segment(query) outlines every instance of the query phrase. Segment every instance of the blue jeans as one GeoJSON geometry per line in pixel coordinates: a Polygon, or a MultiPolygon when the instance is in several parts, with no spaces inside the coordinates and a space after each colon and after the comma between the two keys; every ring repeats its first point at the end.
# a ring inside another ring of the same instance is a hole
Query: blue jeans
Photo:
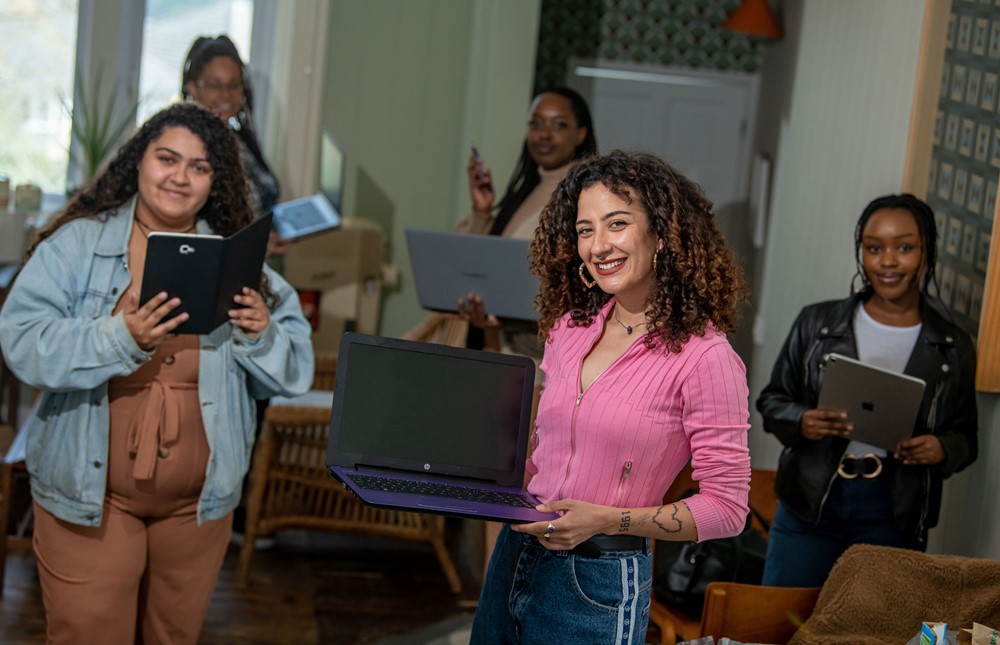
{"type": "Polygon", "coordinates": [[[771,527],[763,580],[763,585],[790,587],[821,587],[837,559],[852,544],[867,544],[918,549],[918,543],[902,534],[895,526],[887,477],[845,479],[838,476],[833,483],[818,524],[812,524],[799,518],[779,504],[771,527]]]}
{"type": "Polygon", "coordinates": [[[549,551],[542,547],[535,536],[513,532],[506,524],[501,530],[488,568],[472,629],[470,645],[579,643],[610,644],[642,644],[648,625],[652,571],[650,551],[606,552],[597,558],[588,558],[564,551],[549,551]]]}

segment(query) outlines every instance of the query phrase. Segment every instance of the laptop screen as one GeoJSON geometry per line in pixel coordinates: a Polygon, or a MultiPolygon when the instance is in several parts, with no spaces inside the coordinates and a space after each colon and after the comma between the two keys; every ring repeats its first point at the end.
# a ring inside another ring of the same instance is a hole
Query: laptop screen
{"type": "Polygon", "coordinates": [[[324,128],[322,132],[319,169],[319,184],[320,190],[338,214],[343,212],[343,187],[345,175],[345,164],[343,147],[328,129],[324,128]]]}
{"type": "Polygon", "coordinates": [[[331,465],[384,467],[431,474],[441,474],[496,481],[504,485],[520,485],[524,467],[515,456],[525,454],[535,367],[530,359],[431,344],[346,333],[341,344],[330,434],[329,461],[331,465]]]}

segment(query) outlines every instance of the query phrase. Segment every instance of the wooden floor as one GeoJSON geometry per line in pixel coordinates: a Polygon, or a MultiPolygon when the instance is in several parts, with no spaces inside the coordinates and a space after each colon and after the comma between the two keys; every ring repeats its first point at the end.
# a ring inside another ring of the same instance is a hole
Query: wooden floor
{"type": "MultiPolygon", "coordinates": [[[[249,587],[245,590],[236,589],[233,578],[239,548],[230,547],[199,643],[209,644],[373,644],[383,641],[415,643],[422,642],[406,635],[427,631],[428,626],[472,615],[481,580],[478,566],[481,556],[474,545],[478,522],[449,523],[449,546],[463,581],[463,594],[453,595],[429,545],[358,536],[295,532],[280,534],[276,547],[255,553],[249,587]]],[[[0,601],[0,642],[9,645],[44,643],[44,616],[33,555],[29,550],[9,553],[3,597],[0,601]]]]}
{"type": "MultiPolygon", "coordinates": [[[[439,632],[436,626],[460,626],[473,615],[481,581],[478,564],[483,558],[476,541],[481,524],[474,522],[449,523],[449,547],[463,581],[463,593],[453,595],[429,545],[351,535],[292,532],[280,534],[276,547],[255,553],[249,587],[243,591],[234,585],[238,547],[230,546],[199,643],[206,645],[320,645],[416,645],[445,642],[434,638],[439,632]]],[[[27,550],[9,553],[4,591],[0,604],[0,642],[4,645],[34,645],[45,642],[45,622],[33,553],[27,550]]],[[[646,643],[659,643],[659,636],[651,623],[646,643]]]]}

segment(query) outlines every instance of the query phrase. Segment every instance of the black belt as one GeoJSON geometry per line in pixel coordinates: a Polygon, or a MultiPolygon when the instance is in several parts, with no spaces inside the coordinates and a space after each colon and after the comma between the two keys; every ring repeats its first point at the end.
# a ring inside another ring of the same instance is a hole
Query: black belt
{"type": "Polygon", "coordinates": [[[649,542],[644,537],[628,535],[596,535],[571,549],[572,553],[581,556],[595,558],[606,552],[646,550],[649,542]]]}

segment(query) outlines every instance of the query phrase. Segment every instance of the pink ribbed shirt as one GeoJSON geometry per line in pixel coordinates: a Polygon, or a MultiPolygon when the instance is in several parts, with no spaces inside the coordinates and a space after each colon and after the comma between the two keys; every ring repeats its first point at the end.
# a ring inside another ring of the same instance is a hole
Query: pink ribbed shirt
{"type": "Polygon", "coordinates": [[[536,419],[533,453],[526,466],[532,476],[528,490],[542,500],[571,499],[624,508],[658,506],[671,483],[690,458],[700,492],[685,500],[694,518],[699,541],[737,534],[743,529],[748,509],[750,466],[747,439],[749,411],[745,367],[724,336],[710,327],[703,336],[689,339],[680,353],[664,354],[661,346],[647,350],[642,335],[580,395],[580,374],[583,360],[599,339],[605,318],[613,305],[613,298],[588,327],[568,327],[568,314],[557,322],[546,345],[541,367],[545,379],[536,419]]]}

